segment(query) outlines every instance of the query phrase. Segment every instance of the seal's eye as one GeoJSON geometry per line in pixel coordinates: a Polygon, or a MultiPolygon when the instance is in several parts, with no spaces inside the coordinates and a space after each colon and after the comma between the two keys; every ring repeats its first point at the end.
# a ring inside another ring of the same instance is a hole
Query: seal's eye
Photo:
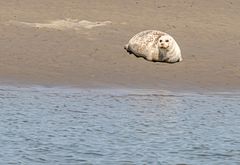
{"type": "Polygon", "coordinates": [[[162,42],[162,40],[159,41],[162,42]]]}
{"type": "Polygon", "coordinates": [[[169,40],[166,40],[166,42],[169,42],[169,40]]]}

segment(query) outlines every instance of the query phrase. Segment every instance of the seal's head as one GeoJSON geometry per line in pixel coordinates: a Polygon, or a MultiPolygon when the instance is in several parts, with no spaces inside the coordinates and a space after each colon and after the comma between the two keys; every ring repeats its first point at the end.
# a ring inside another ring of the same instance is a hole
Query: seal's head
{"type": "Polygon", "coordinates": [[[163,49],[167,49],[172,46],[173,42],[174,41],[172,37],[168,35],[164,35],[160,37],[159,40],[158,44],[159,48],[163,49]]]}

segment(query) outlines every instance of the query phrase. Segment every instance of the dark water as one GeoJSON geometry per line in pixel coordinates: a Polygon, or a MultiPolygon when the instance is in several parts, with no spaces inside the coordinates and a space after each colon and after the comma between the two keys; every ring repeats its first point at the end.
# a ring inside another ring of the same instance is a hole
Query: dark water
{"type": "Polygon", "coordinates": [[[165,91],[133,90],[125,90],[111,89],[107,90],[99,89],[82,89],[38,88],[39,87],[23,88],[1,86],[0,91],[0,165],[40,165],[44,164],[51,165],[128,165],[136,164],[139,165],[143,164],[150,165],[174,165],[178,164],[197,165],[225,165],[240,164],[240,93],[199,94],[173,93],[165,91]]]}

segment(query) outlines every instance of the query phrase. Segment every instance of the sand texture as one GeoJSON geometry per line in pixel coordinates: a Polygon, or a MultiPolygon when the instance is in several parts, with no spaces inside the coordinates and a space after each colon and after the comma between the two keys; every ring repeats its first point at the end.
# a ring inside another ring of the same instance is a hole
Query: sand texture
{"type": "Polygon", "coordinates": [[[223,91],[240,89],[240,0],[213,0],[209,1],[181,0],[158,1],[154,0],[120,0],[59,0],[55,1],[43,0],[9,0],[0,2],[0,82],[45,85],[56,85],[86,87],[119,87],[142,88],[171,89],[186,89],[219,90],[223,91]],[[166,32],[173,36],[180,46],[184,61],[174,64],[148,62],[141,58],[137,58],[133,55],[129,55],[123,48],[130,38],[137,33],[149,29],[153,29],[166,32]]]}

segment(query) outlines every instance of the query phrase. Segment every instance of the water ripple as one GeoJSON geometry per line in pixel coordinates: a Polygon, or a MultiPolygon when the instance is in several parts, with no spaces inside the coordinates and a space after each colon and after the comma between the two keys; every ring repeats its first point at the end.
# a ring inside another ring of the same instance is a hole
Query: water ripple
{"type": "Polygon", "coordinates": [[[1,164],[37,164],[95,164],[114,164],[118,165],[133,164],[176,164],[240,164],[240,127],[240,110],[240,95],[234,93],[202,94],[180,93],[173,93],[166,91],[132,90],[123,90],[117,89],[113,90],[87,89],[38,88],[38,87],[27,88],[7,87],[0,87],[0,105],[1,109],[0,114],[0,134],[1,132],[0,143],[1,150],[0,157],[1,164]]]}

